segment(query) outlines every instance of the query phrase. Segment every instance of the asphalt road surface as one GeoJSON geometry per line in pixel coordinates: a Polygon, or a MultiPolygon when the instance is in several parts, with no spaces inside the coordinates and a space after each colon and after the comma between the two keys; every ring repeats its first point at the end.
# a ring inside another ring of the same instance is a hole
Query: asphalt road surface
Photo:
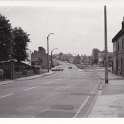
{"type": "Polygon", "coordinates": [[[51,73],[51,75],[38,77],[33,79],[19,80],[14,80],[13,82],[1,85],[0,86],[0,117],[6,118],[11,117],[9,118],[18,117],[22,117],[26,118],[30,117],[41,118],[70,118],[87,117],[89,113],[93,106],[93,104],[97,95],[97,91],[99,83],[99,81],[96,73],[95,70],[91,69],[80,70],[75,66],[71,64],[66,63],[62,63],[61,67],[64,68],[64,71],[51,73]],[[69,69],[70,65],[73,69],[69,69]]]}

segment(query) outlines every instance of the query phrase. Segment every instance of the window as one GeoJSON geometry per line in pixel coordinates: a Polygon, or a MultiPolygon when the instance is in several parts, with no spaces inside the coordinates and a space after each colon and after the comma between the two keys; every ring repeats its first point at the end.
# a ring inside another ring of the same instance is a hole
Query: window
{"type": "Polygon", "coordinates": [[[121,65],[120,69],[121,67],[120,71],[121,75],[122,74],[123,62],[123,58],[121,56],[121,64],[120,67],[121,65]]]}
{"type": "Polygon", "coordinates": [[[118,41],[117,46],[118,52],[120,48],[119,47],[119,43],[118,41]]]}
{"type": "Polygon", "coordinates": [[[116,42],[114,42],[113,45],[113,51],[116,52],[116,42]]]}
{"type": "Polygon", "coordinates": [[[122,57],[122,72],[124,75],[124,65],[123,67],[124,63],[124,57],[122,57]]]}
{"type": "Polygon", "coordinates": [[[124,39],[122,39],[122,49],[124,49],[124,39]]]}

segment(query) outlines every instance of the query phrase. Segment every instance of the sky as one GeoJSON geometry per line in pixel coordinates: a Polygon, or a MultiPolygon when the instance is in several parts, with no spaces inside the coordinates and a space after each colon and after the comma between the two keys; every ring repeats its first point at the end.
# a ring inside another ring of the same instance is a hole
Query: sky
{"type": "Polygon", "coordinates": [[[102,50],[104,49],[104,7],[105,3],[107,6],[107,10],[108,34],[108,47],[109,51],[112,51],[113,49],[112,43],[112,39],[115,35],[121,28],[121,24],[123,19],[124,13],[124,4],[123,0],[69,0],[65,1],[59,0],[49,0],[45,1],[41,0],[21,1],[17,0],[17,1],[12,0],[11,2],[7,2],[3,1],[0,0],[0,13],[5,16],[9,19],[12,25],[12,27],[21,27],[29,34],[30,34],[31,43],[28,45],[32,52],[33,50],[37,49],[38,46],[42,46],[46,48],[47,39],[46,38],[49,33],[54,33],[54,35],[51,35],[49,40],[50,46],[50,50],[57,48],[56,52],[70,53],[74,55],[81,54],[85,54],[89,55],[92,53],[92,49],[95,48],[102,50]]]}

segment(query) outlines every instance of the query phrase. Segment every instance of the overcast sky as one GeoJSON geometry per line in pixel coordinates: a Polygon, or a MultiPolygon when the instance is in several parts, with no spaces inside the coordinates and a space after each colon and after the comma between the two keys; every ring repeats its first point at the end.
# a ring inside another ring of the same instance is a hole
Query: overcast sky
{"type": "Polygon", "coordinates": [[[75,54],[86,54],[90,55],[93,48],[98,48],[101,50],[105,49],[104,48],[104,19],[103,17],[104,13],[103,7],[104,9],[104,4],[107,4],[108,20],[108,45],[109,51],[112,51],[112,41],[111,43],[112,38],[121,28],[121,24],[124,14],[124,4],[123,0],[105,0],[107,1],[99,0],[72,0],[64,1],[58,0],[45,2],[42,0],[37,0],[37,2],[33,2],[33,4],[29,3],[30,2],[24,3],[25,2],[17,3],[10,2],[4,3],[5,2],[0,3],[0,13],[8,18],[12,24],[13,27],[18,26],[16,27],[21,27],[27,32],[30,34],[30,38],[32,42],[30,43],[29,48],[32,50],[37,49],[38,46],[42,46],[46,48],[46,38],[49,32],[50,33],[55,33],[55,35],[51,35],[50,40],[50,49],[57,48],[58,48],[58,52],[70,53],[75,54]]]}

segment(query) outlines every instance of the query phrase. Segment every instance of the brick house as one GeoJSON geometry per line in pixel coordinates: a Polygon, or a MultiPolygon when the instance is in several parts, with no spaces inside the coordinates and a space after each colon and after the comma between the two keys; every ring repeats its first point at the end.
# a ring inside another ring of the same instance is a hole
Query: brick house
{"type": "Polygon", "coordinates": [[[112,40],[113,46],[113,73],[120,75],[123,75],[124,77],[124,19],[123,17],[122,26],[122,27],[120,31],[116,34],[112,40]]]}
{"type": "Polygon", "coordinates": [[[47,55],[45,49],[42,47],[38,47],[38,50],[34,50],[34,52],[32,52],[31,57],[31,64],[34,66],[39,66],[41,68],[47,68],[47,55]]]}

